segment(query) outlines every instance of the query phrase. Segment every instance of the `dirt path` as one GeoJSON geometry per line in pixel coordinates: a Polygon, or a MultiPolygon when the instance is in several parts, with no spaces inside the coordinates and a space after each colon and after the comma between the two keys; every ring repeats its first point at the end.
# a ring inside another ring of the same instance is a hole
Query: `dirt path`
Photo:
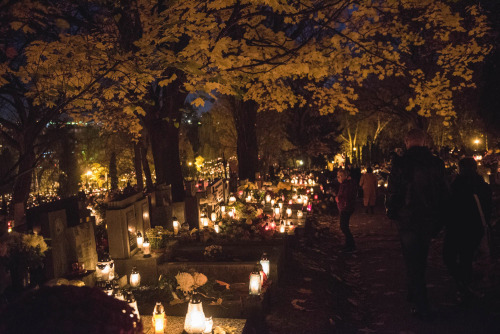
{"type": "MultiPolygon", "coordinates": [[[[286,279],[281,283],[275,294],[271,312],[266,319],[271,333],[396,333],[400,334],[421,333],[500,333],[500,275],[495,276],[494,283],[488,287],[482,286],[480,290],[486,293],[484,297],[475,299],[469,308],[457,307],[454,300],[455,292],[453,283],[448,276],[441,259],[442,239],[435,240],[431,247],[427,275],[429,297],[437,316],[433,322],[424,322],[410,315],[409,306],[406,301],[405,276],[404,267],[396,227],[391,225],[383,213],[383,208],[379,207],[373,216],[358,212],[354,214],[351,220],[352,230],[356,240],[358,250],[353,254],[340,254],[342,237],[336,217],[325,215],[315,215],[315,232],[313,238],[301,238],[291,250],[292,257],[288,265],[286,279]]],[[[498,261],[493,268],[499,268],[498,261]]]]}

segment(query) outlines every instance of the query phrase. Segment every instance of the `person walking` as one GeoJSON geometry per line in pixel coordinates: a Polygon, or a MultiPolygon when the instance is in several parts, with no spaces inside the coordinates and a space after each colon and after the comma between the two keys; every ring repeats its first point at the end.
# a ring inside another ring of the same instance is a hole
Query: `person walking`
{"type": "Polygon", "coordinates": [[[386,203],[387,215],[389,219],[396,220],[406,269],[408,292],[408,301],[412,303],[411,312],[424,320],[432,318],[428,301],[425,277],[425,273],[431,238],[436,236],[443,224],[444,207],[445,209],[449,196],[449,191],[445,179],[445,169],[444,162],[439,158],[433,155],[426,145],[427,135],[424,131],[417,129],[410,130],[405,139],[406,151],[403,156],[395,160],[389,176],[386,203]]]}
{"type": "Polygon", "coordinates": [[[357,191],[357,183],[354,183],[349,177],[347,170],[341,168],[337,173],[337,179],[340,184],[338,193],[335,200],[336,200],[340,218],[340,228],[345,237],[345,244],[342,249],[343,252],[352,252],[356,250],[354,239],[349,226],[350,218],[354,211],[357,191]]]}
{"type": "Polygon", "coordinates": [[[369,212],[373,214],[374,212],[374,207],[376,202],[377,180],[376,176],[373,173],[373,169],[370,167],[368,167],[366,172],[361,177],[359,184],[363,190],[363,200],[365,209],[365,213],[369,212]]]}
{"type": "Polygon", "coordinates": [[[492,192],[489,186],[477,172],[477,162],[472,158],[464,158],[459,161],[459,174],[451,185],[450,217],[445,224],[445,236],[443,248],[443,256],[444,262],[457,286],[457,301],[467,303],[472,295],[470,285],[472,281],[473,271],[472,265],[475,254],[484,235],[485,224],[488,224],[492,209],[492,192]]]}

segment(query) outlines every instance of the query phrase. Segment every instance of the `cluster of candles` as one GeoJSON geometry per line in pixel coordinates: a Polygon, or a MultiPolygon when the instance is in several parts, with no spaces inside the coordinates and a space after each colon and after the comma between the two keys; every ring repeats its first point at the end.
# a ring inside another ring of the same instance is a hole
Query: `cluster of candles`
{"type": "Polygon", "coordinates": [[[249,282],[249,295],[260,295],[262,291],[262,287],[264,282],[268,279],[270,272],[270,262],[268,258],[266,253],[263,253],[260,262],[257,263],[254,269],[250,275],[249,282]]]}
{"type": "MultiPolygon", "coordinates": [[[[203,309],[202,302],[200,296],[197,292],[194,292],[190,298],[184,324],[184,331],[189,334],[212,333],[213,325],[212,317],[206,318],[203,309]]],[[[166,330],[167,320],[163,305],[159,302],[157,302],[153,311],[152,324],[155,334],[162,334],[166,330]]]]}

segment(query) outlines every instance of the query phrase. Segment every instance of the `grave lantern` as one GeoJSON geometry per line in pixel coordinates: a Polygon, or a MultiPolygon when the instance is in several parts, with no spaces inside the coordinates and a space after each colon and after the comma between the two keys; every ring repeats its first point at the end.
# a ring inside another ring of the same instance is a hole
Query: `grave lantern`
{"type": "Polygon", "coordinates": [[[235,217],[234,216],[234,212],[231,210],[229,211],[228,212],[228,216],[231,218],[235,217]]]}
{"type": "Polygon", "coordinates": [[[303,211],[302,210],[298,210],[297,213],[297,217],[298,219],[302,219],[303,217],[303,211]]]}
{"type": "Polygon", "coordinates": [[[130,278],[129,283],[131,287],[138,287],[140,284],[141,278],[140,274],[135,266],[134,266],[130,275],[130,278]]]}
{"type": "Polygon", "coordinates": [[[219,223],[215,223],[214,225],[214,229],[216,233],[219,233],[220,232],[220,228],[218,224],[219,223]]]}
{"type": "Polygon", "coordinates": [[[114,279],[114,261],[110,258],[108,254],[105,254],[103,258],[102,258],[97,262],[96,269],[96,278],[105,281],[114,279]]]}
{"type": "Polygon", "coordinates": [[[111,282],[112,281],[106,281],[106,283],[104,291],[108,296],[112,296],[113,294],[113,286],[111,282]]]}
{"type": "Polygon", "coordinates": [[[177,235],[179,231],[179,222],[177,218],[177,217],[174,216],[172,219],[173,219],[173,225],[174,235],[177,235]]]}
{"type": "Polygon", "coordinates": [[[234,196],[230,196],[229,198],[229,202],[232,203],[236,201],[236,197],[234,196]]]}
{"type": "Polygon", "coordinates": [[[279,200],[278,203],[279,208],[282,209],[283,207],[283,201],[281,200],[279,200]]]}
{"type": "Polygon", "coordinates": [[[208,218],[207,218],[205,213],[203,213],[200,218],[200,222],[202,226],[203,227],[207,227],[208,225],[208,218]]]}
{"type": "Polygon", "coordinates": [[[268,193],[265,197],[265,199],[266,203],[270,203],[271,201],[271,195],[269,194],[268,193]]]}
{"type": "Polygon", "coordinates": [[[274,209],[274,214],[277,216],[279,216],[280,212],[280,210],[279,206],[276,206],[275,204],[274,209]]]}
{"type": "Polygon", "coordinates": [[[222,214],[225,213],[226,209],[226,207],[223,203],[222,205],[221,203],[220,208],[222,214]]]}
{"type": "Polygon", "coordinates": [[[291,205],[293,204],[293,201],[291,200],[289,200],[288,204],[291,205]]]}
{"type": "Polygon", "coordinates": [[[150,257],[151,257],[150,250],[151,252],[151,246],[148,238],[147,237],[144,239],[143,246],[143,250],[144,256],[145,258],[150,257]]]}
{"type": "Polygon", "coordinates": [[[252,196],[250,195],[249,194],[246,198],[246,202],[249,203],[252,201],[252,196]]]}
{"type": "Polygon", "coordinates": [[[117,290],[114,296],[117,299],[123,301],[125,300],[125,298],[122,291],[121,290],[117,290]]]}
{"type": "Polygon", "coordinates": [[[126,300],[130,307],[134,310],[133,312],[137,317],[140,321],[140,315],[138,311],[137,302],[135,299],[135,298],[131,291],[128,291],[127,296],[127,300],[126,300]]]}
{"type": "Polygon", "coordinates": [[[260,295],[261,293],[262,279],[259,268],[255,267],[253,272],[250,274],[249,285],[249,294],[252,295],[260,295]]]}
{"type": "Polygon", "coordinates": [[[211,221],[214,222],[215,222],[217,218],[217,214],[214,212],[212,212],[211,215],[211,221]]]}
{"type": "Polygon", "coordinates": [[[261,258],[260,263],[264,272],[268,278],[269,275],[270,269],[270,262],[267,256],[267,253],[263,253],[262,257],[261,258]]]}
{"type": "Polygon", "coordinates": [[[200,297],[197,292],[194,292],[191,297],[188,306],[188,308],[185,320],[184,329],[187,333],[191,334],[198,333],[202,333],[206,327],[205,320],[205,316],[203,310],[202,303],[200,297]]]}
{"type": "Polygon", "coordinates": [[[270,203],[273,208],[275,204],[275,200],[273,198],[270,202],[270,203]]]}
{"type": "Polygon", "coordinates": [[[287,208],[286,211],[288,217],[290,217],[292,214],[292,209],[291,208],[287,208]]]}
{"type": "Polygon", "coordinates": [[[285,233],[285,226],[282,222],[280,225],[280,233],[285,233]]]}
{"type": "Polygon", "coordinates": [[[164,308],[161,302],[157,302],[154,308],[152,320],[154,331],[155,334],[162,334],[166,328],[166,318],[164,308]]]}
{"type": "Polygon", "coordinates": [[[205,319],[205,328],[203,332],[205,334],[210,334],[212,333],[213,325],[213,321],[212,317],[209,317],[205,319]]]}
{"type": "Polygon", "coordinates": [[[141,232],[139,230],[137,233],[137,245],[139,249],[142,249],[143,245],[143,236],[141,232]]]}

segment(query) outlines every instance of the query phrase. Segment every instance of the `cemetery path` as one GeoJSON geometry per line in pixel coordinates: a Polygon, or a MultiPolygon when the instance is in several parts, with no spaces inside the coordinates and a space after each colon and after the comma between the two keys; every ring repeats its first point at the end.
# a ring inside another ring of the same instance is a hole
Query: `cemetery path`
{"type": "Polygon", "coordinates": [[[343,238],[338,225],[338,218],[334,215],[314,215],[313,236],[299,238],[289,249],[290,256],[285,277],[273,294],[271,311],[266,318],[270,333],[391,333],[402,334],[455,333],[500,333],[500,264],[497,260],[491,267],[489,284],[478,279],[476,285],[478,291],[484,292],[484,296],[475,298],[468,308],[457,306],[455,300],[455,287],[442,262],[442,237],[433,241],[430,252],[427,273],[428,292],[432,307],[436,314],[436,319],[431,322],[422,321],[409,314],[409,306],[405,299],[406,295],[405,271],[396,227],[385,216],[382,206],[378,207],[373,215],[364,214],[361,205],[351,219],[351,227],[358,249],[353,255],[340,253],[343,238]]]}

